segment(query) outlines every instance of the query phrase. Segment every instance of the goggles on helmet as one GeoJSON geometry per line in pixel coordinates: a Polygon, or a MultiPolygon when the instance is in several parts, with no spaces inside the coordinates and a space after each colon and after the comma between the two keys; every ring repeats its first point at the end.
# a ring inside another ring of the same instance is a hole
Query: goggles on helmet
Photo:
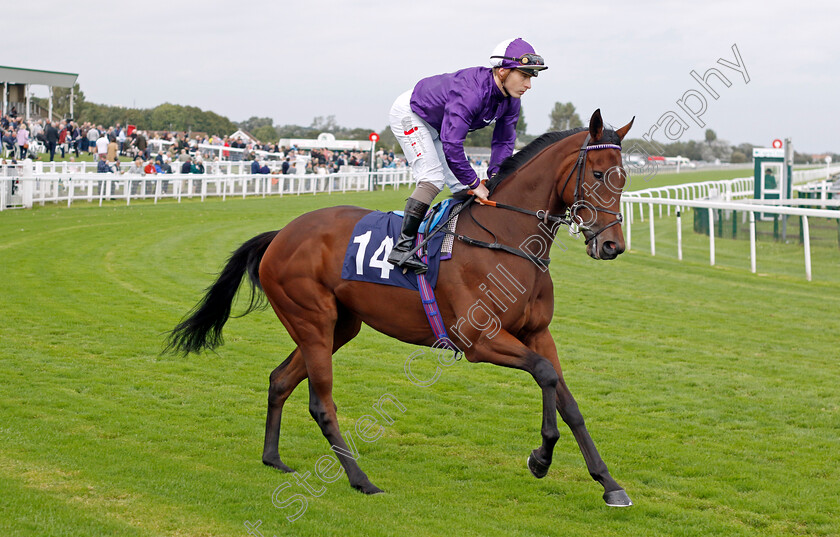
{"type": "Polygon", "coordinates": [[[497,56],[491,56],[491,58],[497,58],[507,60],[514,61],[518,63],[524,67],[529,67],[542,66],[546,69],[544,61],[542,57],[536,54],[526,53],[519,57],[497,56]]]}

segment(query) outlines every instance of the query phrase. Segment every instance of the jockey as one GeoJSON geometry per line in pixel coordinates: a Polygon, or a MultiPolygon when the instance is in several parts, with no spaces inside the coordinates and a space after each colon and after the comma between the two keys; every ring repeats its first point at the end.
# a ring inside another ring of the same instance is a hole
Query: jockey
{"type": "Polygon", "coordinates": [[[515,128],[520,114],[520,98],[531,86],[531,79],[546,67],[543,60],[525,40],[518,38],[504,41],[495,48],[490,58],[491,68],[475,67],[422,79],[415,87],[399,96],[390,109],[390,126],[401,146],[417,182],[417,186],[407,201],[400,237],[387,259],[394,265],[412,270],[419,274],[429,269],[416,254],[409,256],[420,224],[431,203],[446,184],[454,194],[469,187],[478,198],[486,200],[489,193],[468,162],[463,145],[468,132],[485,127],[495,121],[488,174],[491,178],[498,170],[501,162],[512,154],[516,136],[515,128]]]}

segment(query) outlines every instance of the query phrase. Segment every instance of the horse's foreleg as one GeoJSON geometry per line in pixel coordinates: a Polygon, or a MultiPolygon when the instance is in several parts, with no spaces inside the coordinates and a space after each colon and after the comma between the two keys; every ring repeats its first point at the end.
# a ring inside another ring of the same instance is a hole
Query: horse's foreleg
{"type": "Polygon", "coordinates": [[[603,498],[609,506],[629,506],[633,503],[620,485],[612,478],[593,441],[585,425],[584,419],[573,396],[570,392],[563,377],[554,341],[547,329],[546,330],[535,335],[531,346],[538,352],[547,357],[552,364],[559,377],[556,390],[556,408],[564,422],[568,425],[579,446],[591,476],[604,487],[605,492],[603,498]]]}
{"type": "Polygon", "coordinates": [[[492,338],[479,341],[475,348],[475,352],[466,354],[469,361],[485,362],[526,371],[532,375],[542,392],[543,412],[541,428],[542,443],[539,448],[535,449],[528,458],[528,467],[535,477],[541,478],[546,475],[552,461],[553,449],[559,437],[555,404],[558,376],[551,363],[543,356],[529,348],[509,333],[501,331],[492,338]]]}
{"type": "Polygon", "coordinates": [[[317,423],[345,471],[352,487],[366,494],[374,494],[384,492],[372,483],[356,462],[357,451],[350,449],[342,436],[338,426],[336,410],[332,395],[332,371],[331,354],[325,348],[318,351],[307,349],[307,368],[309,375],[310,401],[310,413],[317,423]]]}
{"type": "Polygon", "coordinates": [[[282,412],[285,402],[300,382],[306,378],[307,374],[305,364],[300,350],[296,348],[285,361],[272,371],[270,378],[264,447],[262,458],[264,464],[286,472],[295,471],[282,462],[278,449],[282,412]]]}
{"type": "Polygon", "coordinates": [[[605,492],[603,496],[606,503],[611,506],[631,506],[632,502],[624,490],[611,476],[606,465],[600,456],[588,431],[577,404],[561,376],[557,391],[556,405],[561,417],[571,430],[577,442],[585,460],[590,475],[604,487],[605,492]]]}

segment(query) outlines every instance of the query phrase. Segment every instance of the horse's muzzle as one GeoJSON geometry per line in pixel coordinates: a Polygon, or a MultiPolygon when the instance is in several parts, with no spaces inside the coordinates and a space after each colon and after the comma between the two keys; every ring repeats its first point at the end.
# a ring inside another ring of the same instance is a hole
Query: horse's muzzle
{"type": "Polygon", "coordinates": [[[625,251],[624,247],[614,241],[608,240],[601,241],[599,237],[595,237],[587,246],[587,254],[594,259],[601,260],[610,260],[614,259],[619,255],[625,251]]]}

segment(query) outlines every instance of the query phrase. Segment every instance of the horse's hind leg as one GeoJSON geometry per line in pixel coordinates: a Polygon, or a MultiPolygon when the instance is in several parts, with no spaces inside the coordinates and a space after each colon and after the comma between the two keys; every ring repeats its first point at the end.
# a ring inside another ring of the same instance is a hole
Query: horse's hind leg
{"type": "MultiPolygon", "coordinates": [[[[332,354],[333,350],[324,345],[312,345],[303,349],[306,359],[306,365],[309,379],[310,401],[310,413],[317,423],[345,471],[352,487],[367,494],[384,492],[372,483],[356,462],[356,451],[349,448],[341,434],[338,424],[336,410],[332,394],[333,377],[332,370],[332,354]]],[[[335,327],[335,339],[333,349],[340,347],[344,341],[348,341],[358,333],[361,321],[351,315],[342,315],[335,327]]]]}
{"type": "MultiPolygon", "coordinates": [[[[373,484],[359,466],[354,457],[358,456],[356,452],[348,447],[339,430],[335,408],[332,398],[331,364],[329,364],[329,370],[310,375],[310,413],[318,424],[345,471],[352,487],[366,494],[374,494],[384,492],[373,484]],[[326,379],[328,373],[330,379],[326,379]]],[[[321,369],[324,363],[319,363],[317,367],[321,369]]]]}
{"type": "Polygon", "coordinates": [[[285,402],[300,382],[306,378],[307,374],[305,364],[300,349],[296,348],[287,359],[272,371],[270,378],[264,447],[262,458],[264,464],[286,472],[295,471],[283,463],[279,455],[278,448],[282,412],[285,402]]]}
{"type": "MultiPolygon", "coordinates": [[[[282,412],[285,402],[299,383],[307,377],[306,366],[299,348],[296,348],[285,361],[272,371],[270,379],[264,448],[262,459],[264,464],[286,472],[294,471],[281,461],[278,449],[282,412]]],[[[348,312],[339,310],[339,317],[334,330],[333,347],[333,353],[358,334],[361,324],[360,320],[348,312]]]]}

